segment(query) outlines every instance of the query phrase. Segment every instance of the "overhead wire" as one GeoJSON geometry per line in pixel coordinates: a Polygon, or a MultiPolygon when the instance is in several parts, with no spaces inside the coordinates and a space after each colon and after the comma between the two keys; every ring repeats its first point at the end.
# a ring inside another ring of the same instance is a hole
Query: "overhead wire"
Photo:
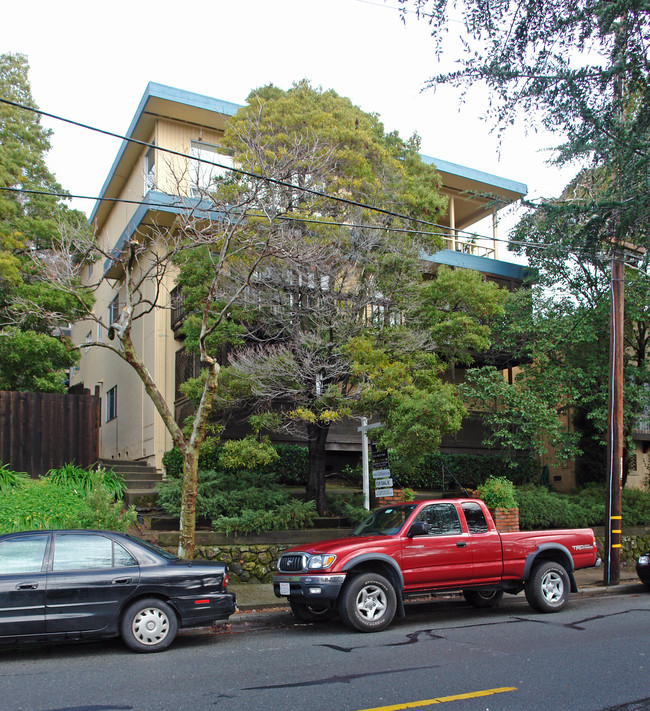
{"type": "MultiPolygon", "coordinates": [[[[377,229],[414,234],[431,234],[449,239],[458,236],[474,240],[492,241],[521,247],[542,250],[551,249],[555,246],[542,243],[526,242],[488,236],[409,216],[379,207],[305,187],[226,164],[222,164],[172,149],[159,146],[155,144],[94,126],[0,97],[0,102],[17,108],[98,133],[197,162],[220,168],[249,177],[327,199],[405,220],[412,223],[421,224],[445,231],[441,233],[434,233],[430,231],[401,228],[322,221],[306,218],[298,218],[286,215],[278,216],[278,219],[290,220],[354,228],[377,229]]],[[[131,200],[124,198],[111,198],[103,196],[87,196],[0,186],[0,190],[34,194],[49,195],[66,199],[85,199],[100,202],[109,202],[141,205],[155,207],[163,207],[158,203],[148,203],[142,200],[131,200]]],[[[567,254],[583,251],[574,249],[567,249],[567,254]]]]}

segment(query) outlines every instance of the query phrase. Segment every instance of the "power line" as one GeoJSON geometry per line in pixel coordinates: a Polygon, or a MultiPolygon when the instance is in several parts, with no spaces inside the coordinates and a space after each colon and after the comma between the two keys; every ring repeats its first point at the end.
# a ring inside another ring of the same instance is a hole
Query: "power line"
{"type": "MultiPolygon", "coordinates": [[[[451,231],[459,236],[475,240],[490,241],[540,249],[551,249],[553,245],[517,241],[501,238],[484,236],[479,234],[434,223],[425,223],[446,231],[436,232],[384,226],[322,220],[284,215],[278,215],[276,219],[361,229],[371,229],[420,235],[426,235],[441,236],[447,239],[452,239],[451,231]]],[[[56,197],[64,199],[73,199],[99,201],[147,206],[158,208],[165,207],[157,202],[147,202],[143,200],[133,200],[125,198],[114,198],[73,194],[65,192],[56,192],[0,186],[0,191],[56,197]]],[[[253,216],[262,216],[249,213],[253,216]]]]}
{"type": "Polygon", "coordinates": [[[330,200],[372,211],[408,221],[433,227],[446,229],[446,226],[412,217],[386,209],[370,205],[346,198],[325,193],[314,189],[308,188],[275,178],[266,176],[229,165],[222,164],[206,159],[195,157],[182,152],[123,135],[70,119],[0,97],[0,102],[17,108],[105,135],[116,138],[142,146],[201,163],[207,164],[249,177],[330,200]]]}
{"type": "MultiPolygon", "coordinates": [[[[383,229],[415,234],[429,234],[451,238],[454,234],[467,237],[471,240],[477,239],[543,250],[553,247],[542,243],[523,242],[495,237],[490,237],[413,217],[375,206],[297,185],[232,166],[218,163],[168,148],[103,129],[0,97],[0,102],[11,106],[95,132],[197,162],[220,168],[249,177],[352,206],[357,207],[445,231],[442,235],[428,231],[422,231],[376,226],[323,222],[325,224],[355,227],[369,229],[383,229]]],[[[144,205],[149,205],[149,203],[121,198],[96,197],[59,193],[52,193],[0,187],[0,189],[25,193],[50,195],[71,199],[85,199],[97,201],[144,205]]],[[[280,219],[302,219],[285,216],[280,219]]],[[[566,250],[568,254],[582,250],[566,250]]],[[[158,204],[150,204],[154,207],[162,207],[158,204]]]]}

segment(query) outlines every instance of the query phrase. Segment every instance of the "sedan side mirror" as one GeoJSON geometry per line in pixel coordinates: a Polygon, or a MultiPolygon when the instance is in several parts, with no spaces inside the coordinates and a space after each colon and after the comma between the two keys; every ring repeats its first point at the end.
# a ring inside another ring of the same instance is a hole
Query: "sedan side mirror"
{"type": "Polygon", "coordinates": [[[421,522],[414,522],[410,527],[406,536],[409,538],[415,537],[414,536],[427,535],[429,530],[428,524],[421,522]]]}

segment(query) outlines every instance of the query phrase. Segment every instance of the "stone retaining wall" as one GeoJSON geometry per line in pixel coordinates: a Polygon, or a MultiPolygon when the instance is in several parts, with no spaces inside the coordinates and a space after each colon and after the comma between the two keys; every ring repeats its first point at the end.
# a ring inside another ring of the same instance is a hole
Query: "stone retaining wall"
{"type": "Polygon", "coordinates": [[[195,550],[195,558],[201,558],[211,560],[218,560],[226,564],[229,570],[231,583],[271,583],[273,574],[277,571],[277,559],[290,545],[264,544],[259,545],[241,545],[197,546],[195,550]]]}
{"type": "MultiPolygon", "coordinates": [[[[621,552],[620,559],[622,564],[630,565],[634,565],[638,556],[644,553],[650,552],[650,533],[646,532],[643,534],[621,535],[621,552]]],[[[604,555],[605,535],[596,535],[597,544],[600,557],[604,560],[604,555]]]]}
{"type": "MultiPolygon", "coordinates": [[[[277,561],[279,557],[290,545],[275,544],[257,544],[253,545],[197,545],[194,557],[211,560],[218,560],[227,564],[230,574],[230,580],[234,583],[270,583],[273,575],[277,569],[277,561]]],[[[621,562],[626,565],[633,565],[640,554],[650,551],[650,531],[640,534],[622,535],[621,562]]],[[[596,535],[600,557],[604,559],[604,535],[596,535]]]]}

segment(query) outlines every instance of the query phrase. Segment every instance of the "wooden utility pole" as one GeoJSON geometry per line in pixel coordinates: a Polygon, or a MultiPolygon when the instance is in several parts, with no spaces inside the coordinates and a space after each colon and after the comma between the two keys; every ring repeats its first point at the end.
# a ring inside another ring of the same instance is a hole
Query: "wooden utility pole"
{"type": "Polygon", "coordinates": [[[622,248],[615,244],[612,263],[609,373],[607,451],[608,483],[606,510],[606,540],[604,580],[605,585],[617,585],[620,581],[620,554],[622,529],[621,498],[623,475],[623,389],[624,373],[623,369],[624,339],[624,264],[622,248]]]}

